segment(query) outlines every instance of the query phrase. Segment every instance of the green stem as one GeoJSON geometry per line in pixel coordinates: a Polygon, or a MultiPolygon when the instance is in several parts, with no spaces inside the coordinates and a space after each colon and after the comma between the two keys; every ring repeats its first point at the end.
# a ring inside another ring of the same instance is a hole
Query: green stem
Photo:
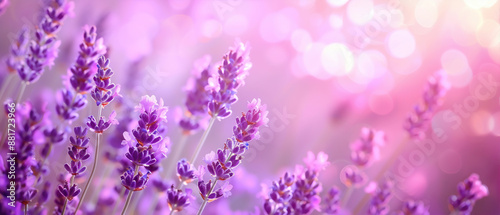
{"type": "MultiPolygon", "coordinates": [[[[208,201],[208,197],[206,198],[205,198],[197,213],[197,215],[201,215],[204,209],[205,208],[208,201]]],[[[219,179],[215,179],[211,187],[209,192],[207,193],[210,194],[213,192],[213,191],[215,187],[218,180],[219,179]]]]}
{"type": "Polygon", "coordinates": [[[193,156],[190,161],[190,164],[194,165],[194,163],[196,160],[203,145],[206,140],[209,133],[214,123],[216,118],[217,118],[217,115],[214,115],[210,120],[209,124],[198,144],[193,155],[193,156]]]}
{"type": "MultiPolygon", "coordinates": [[[[78,212],[84,201],[85,196],[88,190],[90,184],[92,183],[93,177],[94,176],[97,164],[99,155],[99,150],[100,142],[99,144],[100,137],[102,134],[101,133],[97,133],[96,136],[96,147],[93,165],[89,178],[85,187],[83,191],[80,199],[75,211],[75,215],[78,212]]],[[[102,113],[103,106],[99,106],[99,108],[97,120],[99,121],[101,117],[102,113]]]]}
{"type": "MultiPolygon", "coordinates": [[[[132,197],[132,195],[134,191],[132,190],[130,190],[127,197],[123,210],[122,209],[121,215],[124,215],[125,214],[129,204],[132,197]]],[[[134,172],[134,176],[137,175],[139,168],[140,167],[136,165],[135,168],[134,172]]]]}

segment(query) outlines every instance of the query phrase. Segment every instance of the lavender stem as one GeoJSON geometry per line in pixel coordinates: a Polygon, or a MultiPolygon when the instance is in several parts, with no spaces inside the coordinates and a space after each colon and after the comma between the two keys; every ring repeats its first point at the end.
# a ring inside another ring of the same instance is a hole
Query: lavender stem
{"type": "Polygon", "coordinates": [[[200,152],[203,145],[206,140],[209,133],[214,123],[216,118],[217,118],[217,115],[214,115],[210,120],[209,124],[207,128],[204,132],[202,138],[201,138],[199,143],[196,148],[192,158],[191,157],[190,164],[194,164],[194,163],[200,152]]]}
{"type": "MultiPolygon", "coordinates": [[[[64,204],[61,215],[64,215],[67,207],[68,200],[66,197],[64,204]]],[[[74,176],[73,174],[70,180],[70,185],[73,185],[74,183],[75,174],[74,176]]],[[[76,210],[75,213],[76,215],[76,210]]]]}
{"type": "MultiPolygon", "coordinates": [[[[197,213],[197,215],[201,215],[207,203],[208,198],[209,197],[205,198],[197,213]]],[[[215,187],[218,180],[218,178],[216,178],[213,183],[208,194],[212,193],[215,187]]]]}
{"type": "Polygon", "coordinates": [[[172,165],[167,165],[167,169],[166,169],[164,177],[167,178],[168,178],[172,175],[172,171],[174,170],[176,166],[176,162],[184,149],[188,138],[188,135],[183,134],[179,142],[176,144],[174,145],[179,145],[179,147],[172,149],[174,154],[171,156],[169,156],[170,160],[174,162],[167,162],[167,164],[172,163],[172,165]]]}
{"type": "MultiPolygon", "coordinates": [[[[99,142],[101,133],[97,133],[96,136],[96,147],[94,160],[92,170],[86,185],[84,189],[80,200],[76,208],[75,213],[76,214],[81,206],[83,201],[84,201],[85,195],[89,187],[89,186],[92,182],[98,160],[99,154],[99,142]]],[[[97,119],[100,119],[102,115],[102,111],[103,107],[101,104],[99,107],[98,115],[97,119]]]]}
{"type": "Polygon", "coordinates": [[[353,191],[353,187],[351,186],[349,186],[343,198],[342,199],[341,203],[342,207],[345,207],[346,206],[348,201],[350,198],[353,191]]]}
{"type": "MultiPolygon", "coordinates": [[[[130,202],[132,195],[134,191],[132,190],[130,190],[127,197],[124,207],[122,211],[121,215],[124,215],[126,212],[128,206],[130,202]]],[[[137,165],[135,165],[134,174],[134,176],[137,175],[139,168],[139,166],[137,165]]]]}

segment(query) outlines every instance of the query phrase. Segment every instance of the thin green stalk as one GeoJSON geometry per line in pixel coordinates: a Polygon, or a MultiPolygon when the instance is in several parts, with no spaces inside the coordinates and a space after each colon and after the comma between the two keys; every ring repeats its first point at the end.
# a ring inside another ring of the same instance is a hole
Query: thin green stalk
{"type": "Polygon", "coordinates": [[[352,194],[353,190],[352,184],[351,186],[349,186],[343,198],[342,197],[341,206],[345,208],[346,204],[347,206],[348,201],[350,198],[352,194]]]}
{"type": "MultiPolygon", "coordinates": [[[[89,186],[92,182],[93,178],[96,168],[98,160],[99,154],[99,150],[100,142],[99,144],[100,137],[102,134],[101,133],[97,133],[96,136],[96,147],[93,165],[89,178],[85,187],[83,191],[80,199],[75,211],[75,215],[79,210],[84,200],[85,196],[86,192],[87,193],[89,186]]],[[[100,120],[102,113],[103,106],[101,105],[99,108],[97,120],[100,120]]]]}
{"type": "Polygon", "coordinates": [[[23,205],[25,206],[23,207],[24,209],[24,215],[27,215],[28,213],[28,204],[27,203],[23,205]]]}
{"type": "Polygon", "coordinates": [[[174,147],[173,150],[171,146],[171,148],[173,151],[173,155],[171,156],[169,156],[171,162],[167,162],[167,165],[166,170],[164,176],[165,178],[169,178],[172,174],[172,173],[176,168],[177,161],[182,153],[183,149],[184,150],[188,137],[188,135],[183,134],[177,145],[176,143],[175,146],[177,146],[178,145],[179,147],[174,147]]]}
{"type": "Polygon", "coordinates": [[[194,163],[196,160],[202,147],[204,144],[211,129],[214,123],[216,118],[217,118],[217,115],[214,115],[210,120],[209,124],[207,128],[203,134],[202,137],[195,150],[195,152],[193,155],[193,156],[190,161],[190,164],[194,165],[194,163]]]}
{"type": "MultiPolygon", "coordinates": [[[[3,82],[2,87],[0,91],[0,100],[3,101],[4,101],[4,95],[6,91],[7,88],[12,81],[13,77],[17,75],[14,73],[9,73],[7,77],[3,82]]],[[[3,115],[0,116],[3,117],[3,115]]]]}
{"type": "MultiPolygon", "coordinates": [[[[197,215],[201,215],[204,209],[205,208],[208,201],[208,198],[205,198],[203,202],[198,211],[197,215]]],[[[208,194],[212,193],[215,187],[218,180],[219,179],[215,179],[211,187],[209,192],[208,193],[208,194]]]]}
{"type": "MultiPolygon", "coordinates": [[[[16,103],[16,108],[17,110],[17,105],[21,99],[24,93],[25,89],[27,85],[27,83],[23,81],[21,84],[20,94],[19,92],[18,96],[14,102],[15,105],[16,103]]],[[[0,144],[0,150],[3,146],[5,141],[6,141],[8,131],[8,127],[6,124],[6,130],[2,135],[1,141],[0,144]]]]}
{"type": "MultiPolygon", "coordinates": [[[[124,215],[125,214],[129,204],[132,197],[132,195],[134,191],[132,190],[130,190],[127,197],[123,210],[122,209],[121,215],[124,215]]],[[[134,176],[137,175],[139,168],[139,166],[135,165],[134,176]]]]}

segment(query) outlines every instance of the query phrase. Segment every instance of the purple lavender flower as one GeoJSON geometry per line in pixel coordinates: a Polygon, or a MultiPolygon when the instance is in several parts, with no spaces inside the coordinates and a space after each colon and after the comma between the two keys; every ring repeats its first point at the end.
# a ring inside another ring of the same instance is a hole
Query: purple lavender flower
{"type": "Polygon", "coordinates": [[[391,190],[393,186],[392,182],[388,181],[384,183],[379,187],[372,193],[372,198],[370,202],[368,210],[368,214],[373,215],[383,215],[388,214],[389,210],[388,204],[392,196],[391,191],[391,190]]]}
{"type": "Polygon", "coordinates": [[[171,211],[178,212],[182,211],[185,207],[189,206],[190,202],[190,198],[191,200],[193,198],[192,194],[192,190],[188,188],[187,188],[184,193],[182,190],[176,189],[175,189],[173,185],[167,190],[167,202],[169,207],[171,211]]]}
{"type": "Polygon", "coordinates": [[[428,126],[430,120],[437,108],[441,105],[443,97],[444,97],[450,86],[446,79],[445,73],[441,71],[437,73],[430,77],[424,91],[423,98],[423,104],[415,106],[414,109],[415,112],[410,115],[405,122],[404,127],[408,132],[411,138],[420,139],[424,137],[426,133],[424,133],[428,126]]]}
{"type": "MultiPolygon", "coordinates": [[[[215,189],[217,181],[222,181],[230,178],[234,175],[233,170],[235,168],[240,164],[243,157],[242,156],[248,148],[249,144],[248,142],[259,137],[259,126],[267,126],[268,118],[267,119],[268,112],[265,105],[261,105],[260,98],[259,100],[253,99],[248,105],[249,110],[236,120],[237,125],[233,127],[233,136],[227,139],[223,148],[217,150],[217,154],[205,161],[207,163],[206,168],[210,174],[215,180],[211,184],[211,180],[207,183],[204,182],[202,175],[198,177],[198,186],[200,190],[200,194],[204,200],[203,207],[202,205],[201,210],[207,202],[213,201],[221,197],[226,193],[222,187],[215,189]]],[[[229,187],[228,183],[225,188],[229,187]]]]}
{"type": "Polygon", "coordinates": [[[467,179],[462,182],[458,183],[458,195],[454,195],[450,197],[449,201],[450,205],[450,210],[453,212],[458,212],[461,214],[470,214],[476,201],[488,195],[489,194],[488,189],[480,180],[478,174],[471,174],[467,179]]]}
{"type": "Polygon", "coordinates": [[[72,199],[78,196],[81,191],[81,189],[77,188],[77,186],[78,185],[74,184],[70,186],[69,183],[65,182],[63,185],[59,185],[58,188],[59,193],[66,199],[69,201],[70,201],[74,200],[72,199]]]}
{"type": "MultiPolygon", "coordinates": [[[[269,214],[310,214],[315,210],[320,211],[320,205],[321,200],[319,194],[321,191],[321,185],[318,181],[318,172],[324,168],[317,168],[317,165],[308,165],[306,169],[297,171],[297,178],[287,172],[280,180],[273,182],[269,196],[265,201],[263,206],[266,213],[269,214]]],[[[322,152],[317,156],[318,160],[310,163],[312,164],[320,162],[327,163],[322,152]]]]}
{"type": "Polygon", "coordinates": [[[112,125],[114,124],[118,124],[118,122],[115,118],[116,114],[117,113],[113,111],[108,118],[107,122],[104,117],[101,116],[99,120],[100,121],[96,121],[95,117],[91,115],[91,116],[88,117],[87,123],[86,123],[89,129],[95,133],[101,134],[106,130],[112,125]]]}
{"type": "Polygon", "coordinates": [[[114,74],[112,70],[109,66],[110,60],[105,58],[103,55],[99,59],[97,64],[98,70],[93,79],[95,83],[95,88],[91,92],[91,96],[95,101],[97,106],[105,106],[112,101],[115,97],[119,95],[119,86],[111,82],[110,78],[114,74]],[[116,88],[113,93],[113,89],[116,88]]]}
{"type": "Polygon", "coordinates": [[[328,192],[324,200],[324,204],[325,206],[322,211],[323,213],[328,214],[339,214],[340,212],[340,190],[336,187],[332,187],[328,192]]]}
{"type": "Polygon", "coordinates": [[[240,42],[236,42],[235,47],[230,50],[223,58],[222,62],[218,69],[218,76],[216,81],[210,82],[213,88],[212,97],[208,104],[209,113],[212,117],[217,116],[217,118],[222,119],[228,117],[231,113],[231,105],[235,103],[238,99],[236,95],[237,89],[244,84],[244,78],[247,76],[248,72],[252,65],[250,62],[248,46],[240,42]]]}
{"type": "Polygon", "coordinates": [[[60,91],[61,101],[56,104],[56,111],[59,116],[65,120],[71,121],[76,119],[78,116],[77,111],[85,107],[87,103],[86,93],[93,88],[91,78],[94,74],[93,70],[94,66],[97,62],[97,58],[101,55],[105,54],[106,48],[103,44],[102,38],[97,39],[96,30],[94,26],[90,27],[86,26],[83,35],[83,40],[79,47],[80,49],[79,54],[73,66],[69,70],[70,75],[66,88],[60,91]]]}
{"type": "Polygon", "coordinates": [[[426,207],[424,203],[420,201],[416,201],[411,200],[407,201],[406,201],[402,210],[403,211],[398,214],[401,215],[430,215],[428,207],[426,207]]]}
{"type": "Polygon", "coordinates": [[[48,5],[45,11],[45,14],[41,20],[39,25],[35,33],[35,38],[31,42],[29,51],[26,60],[26,67],[22,67],[18,69],[18,73],[22,81],[26,83],[32,83],[37,81],[43,73],[45,68],[53,65],[54,61],[58,54],[58,49],[61,42],[56,39],[56,34],[60,28],[61,25],[67,14],[72,12],[73,2],[68,3],[64,0],[55,0],[48,5]]]}
{"type": "Polygon", "coordinates": [[[177,164],[177,175],[181,183],[185,184],[185,185],[189,183],[195,178],[194,171],[195,171],[193,167],[189,163],[186,159],[181,159],[177,164]]]}
{"type": "MultiPolygon", "coordinates": [[[[27,51],[27,47],[29,39],[29,29],[25,27],[23,27],[18,33],[17,38],[11,45],[10,53],[12,53],[6,61],[7,69],[8,73],[13,73],[18,71],[21,67],[23,67],[27,51]]],[[[2,8],[1,4],[6,5],[8,1],[4,0],[3,2],[0,2],[0,15],[1,13],[2,8]]]]}
{"type": "Polygon", "coordinates": [[[100,56],[106,54],[106,48],[103,44],[103,39],[101,38],[97,39],[96,28],[95,26],[85,26],[85,30],[83,36],[83,41],[80,45],[80,49],[79,54],[75,63],[70,69],[72,75],[69,80],[71,85],[76,93],[83,94],[92,89],[92,84],[90,78],[94,75],[91,69],[94,65],[99,57],[100,56]]]}
{"type": "Polygon", "coordinates": [[[341,182],[348,187],[355,186],[353,187],[358,187],[364,184],[367,180],[367,178],[364,173],[355,166],[353,165],[349,165],[345,167],[341,170],[340,176],[341,182]]]}
{"type": "Polygon", "coordinates": [[[383,131],[379,131],[367,128],[363,128],[361,132],[360,138],[355,142],[351,144],[351,159],[355,165],[362,167],[366,167],[370,165],[375,161],[379,159],[380,155],[380,147],[385,145],[386,139],[385,135],[383,131]]]}
{"type": "Polygon", "coordinates": [[[207,89],[209,85],[209,80],[213,75],[212,68],[210,65],[210,57],[206,56],[195,63],[195,69],[194,71],[196,78],[189,80],[187,88],[187,98],[185,103],[187,110],[186,116],[178,122],[180,126],[184,131],[185,133],[189,134],[200,128],[200,121],[206,121],[208,116],[208,109],[207,105],[210,100],[211,94],[209,90],[207,89]]]}
{"type": "Polygon", "coordinates": [[[87,149],[89,142],[89,138],[86,137],[87,129],[82,127],[75,127],[74,129],[75,137],[70,137],[70,141],[71,145],[68,149],[68,154],[71,159],[71,161],[65,164],[64,167],[68,173],[77,177],[84,173],[87,167],[83,165],[83,161],[90,159],[90,154],[87,153],[87,149]]]}
{"type": "Polygon", "coordinates": [[[129,169],[121,176],[121,180],[122,184],[127,190],[134,191],[139,191],[144,189],[149,179],[150,171],[145,174],[141,173],[143,172],[138,172],[138,173],[134,175],[134,171],[132,169],[129,169]]]}

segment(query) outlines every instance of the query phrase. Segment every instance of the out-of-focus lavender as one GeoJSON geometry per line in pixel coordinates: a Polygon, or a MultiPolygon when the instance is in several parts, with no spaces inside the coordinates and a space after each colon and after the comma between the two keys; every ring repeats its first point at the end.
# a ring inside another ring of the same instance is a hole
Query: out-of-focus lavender
{"type": "Polygon", "coordinates": [[[476,201],[485,197],[489,195],[488,187],[482,184],[477,174],[472,174],[466,179],[458,184],[458,195],[453,195],[449,198],[450,210],[453,212],[461,214],[470,214],[473,208],[476,201]]]}

